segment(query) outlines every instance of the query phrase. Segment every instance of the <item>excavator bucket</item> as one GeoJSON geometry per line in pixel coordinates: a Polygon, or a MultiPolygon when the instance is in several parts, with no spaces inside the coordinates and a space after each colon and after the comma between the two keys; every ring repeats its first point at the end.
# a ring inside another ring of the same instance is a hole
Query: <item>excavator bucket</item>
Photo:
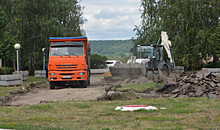
{"type": "Polygon", "coordinates": [[[145,67],[142,67],[141,64],[116,64],[116,65],[109,68],[111,75],[114,77],[118,76],[126,78],[137,78],[142,75],[144,75],[145,69],[145,67]]]}

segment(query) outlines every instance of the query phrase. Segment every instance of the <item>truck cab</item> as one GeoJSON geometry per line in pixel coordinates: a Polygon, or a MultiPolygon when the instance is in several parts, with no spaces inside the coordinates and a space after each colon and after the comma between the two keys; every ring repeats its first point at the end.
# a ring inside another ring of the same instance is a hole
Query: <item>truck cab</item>
{"type": "Polygon", "coordinates": [[[86,87],[90,84],[90,53],[91,49],[90,48],[90,44],[87,39],[87,37],[50,37],[49,41],[50,45],[49,49],[49,53],[48,74],[48,79],[50,83],[50,89],[54,89],[56,87],[55,86],[76,85],[80,85],[85,88],[86,87]]]}

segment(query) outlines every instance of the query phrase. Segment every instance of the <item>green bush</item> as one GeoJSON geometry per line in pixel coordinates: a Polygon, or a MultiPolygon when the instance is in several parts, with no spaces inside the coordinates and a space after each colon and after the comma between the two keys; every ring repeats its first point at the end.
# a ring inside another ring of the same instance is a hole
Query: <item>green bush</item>
{"type": "Polygon", "coordinates": [[[98,54],[91,54],[90,59],[91,63],[90,63],[91,65],[91,69],[101,69],[106,68],[106,63],[104,62],[108,59],[107,58],[106,56],[102,56],[98,54]]]}
{"type": "MultiPolygon", "coordinates": [[[[13,69],[13,68],[6,67],[6,74],[12,74],[14,70],[13,69]]],[[[4,67],[1,67],[0,70],[0,75],[5,75],[4,72],[4,67]]]]}

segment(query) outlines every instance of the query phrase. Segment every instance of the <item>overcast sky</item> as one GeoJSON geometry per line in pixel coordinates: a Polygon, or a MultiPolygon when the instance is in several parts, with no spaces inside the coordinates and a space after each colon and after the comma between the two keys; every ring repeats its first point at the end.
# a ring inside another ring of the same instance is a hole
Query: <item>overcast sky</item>
{"type": "Polygon", "coordinates": [[[88,21],[83,26],[83,28],[86,32],[86,34],[89,40],[123,40],[130,39],[135,36],[135,32],[132,32],[136,25],[140,25],[140,21],[141,21],[140,15],[141,15],[139,10],[140,8],[140,4],[141,0],[81,0],[80,4],[85,7],[83,13],[84,11],[84,16],[88,21]]]}

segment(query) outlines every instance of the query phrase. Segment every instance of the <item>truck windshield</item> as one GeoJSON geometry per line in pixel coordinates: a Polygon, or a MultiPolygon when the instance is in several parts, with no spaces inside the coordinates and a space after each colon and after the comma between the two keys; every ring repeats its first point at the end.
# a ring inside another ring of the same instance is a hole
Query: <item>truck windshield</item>
{"type": "Polygon", "coordinates": [[[83,47],[82,46],[78,47],[79,46],[75,47],[77,46],[69,46],[67,47],[51,47],[50,54],[52,56],[63,56],[78,55],[76,56],[80,55],[83,55],[83,47]]]}
{"type": "Polygon", "coordinates": [[[149,57],[153,56],[153,52],[154,48],[150,46],[140,46],[142,47],[138,46],[137,51],[137,58],[141,58],[139,57],[144,58],[151,58],[149,57]],[[141,47],[141,51],[140,49],[141,47]]]}

